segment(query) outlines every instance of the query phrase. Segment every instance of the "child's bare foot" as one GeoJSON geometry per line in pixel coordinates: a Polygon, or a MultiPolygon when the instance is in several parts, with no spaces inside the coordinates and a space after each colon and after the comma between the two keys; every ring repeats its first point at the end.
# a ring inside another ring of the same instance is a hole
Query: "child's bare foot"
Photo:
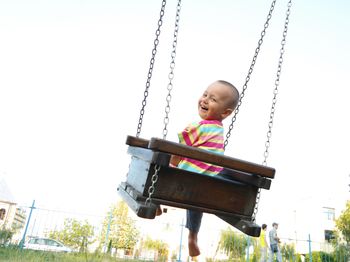
{"type": "Polygon", "coordinates": [[[200,250],[197,243],[197,233],[190,231],[189,233],[188,240],[188,244],[189,254],[191,257],[195,257],[200,255],[200,250]]]}
{"type": "Polygon", "coordinates": [[[189,251],[189,255],[192,257],[195,257],[200,255],[200,251],[198,246],[196,242],[194,241],[189,241],[188,244],[189,251]]]}

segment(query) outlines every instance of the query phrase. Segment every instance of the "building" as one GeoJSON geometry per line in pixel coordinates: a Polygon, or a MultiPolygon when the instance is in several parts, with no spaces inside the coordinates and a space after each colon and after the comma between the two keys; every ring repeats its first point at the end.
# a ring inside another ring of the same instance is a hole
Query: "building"
{"type": "Polygon", "coordinates": [[[17,205],[14,198],[7,185],[4,179],[0,179],[0,228],[2,229],[6,228],[7,229],[11,229],[12,224],[16,211],[16,207],[17,205]]]}
{"type": "Polygon", "coordinates": [[[19,231],[25,226],[26,216],[25,211],[17,207],[17,204],[15,200],[4,179],[0,178],[0,230],[6,229],[15,231],[19,231]]]}
{"type": "Polygon", "coordinates": [[[313,251],[321,251],[330,252],[333,250],[330,241],[333,237],[333,233],[335,229],[335,219],[341,214],[341,208],[339,207],[339,203],[335,203],[331,198],[320,198],[318,199],[310,197],[311,198],[301,200],[293,209],[288,210],[284,210],[284,214],[280,216],[279,222],[280,226],[278,231],[283,243],[292,244],[295,246],[297,253],[303,254],[307,254],[310,248],[313,251]]]}

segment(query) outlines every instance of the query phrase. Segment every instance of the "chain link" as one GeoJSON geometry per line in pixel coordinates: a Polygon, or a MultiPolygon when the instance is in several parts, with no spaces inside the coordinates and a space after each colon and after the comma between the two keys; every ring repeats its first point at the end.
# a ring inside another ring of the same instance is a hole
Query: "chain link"
{"type": "Polygon", "coordinates": [[[276,0],[273,0],[271,4],[269,12],[267,16],[266,22],[264,23],[264,27],[260,35],[260,38],[258,42],[258,46],[256,47],[254,55],[244,83],[243,87],[236,109],[235,109],[233,117],[232,117],[228,132],[227,131],[226,138],[224,143],[224,147],[225,149],[228,144],[229,138],[231,136],[231,132],[233,128],[233,126],[237,118],[242,101],[245,95],[245,92],[248,86],[249,81],[255,65],[260,49],[263,43],[264,36],[266,35],[266,31],[269,25],[269,22],[272,16],[273,11],[275,6],[276,0]]]}
{"type": "Polygon", "coordinates": [[[148,189],[148,196],[145,202],[146,205],[150,205],[151,204],[151,200],[152,196],[154,193],[155,189],[155,185],[158,179],[158,172],[160,171],[160,167],[159,165],[155,165],[154,168],[154,173],[151,178],[151,184],[149,188],[148,189]]]}
{"type": "Polygon", "coordinates": [[[177,41],[179,26],[180,17],[181,5],[181,0],[178,0],[178,2],[176,12],[175,26],[174,31],[172,48],[171,56],[170,71],[168,75],[169,82],[167,86],[168,93],[166,97],[166,104],[167,102],[165,109],[165,116],[163,121],[164,125],[163,132],[163,139],[166,139],[167,133],[168,135],[168,131],[167,127],[169,122],[170,104],[172,98],[171,94],[172,88],[173,90],[173,85],[172,81],[174,77],[175,60],[176,54],[177,41]]]}
{"type": "MultiPolygon", "coordinates": [[[[273,93],[272,105],[271,107],[269,123],[268,124],[267,139],[265,143],[265,147],[263,165],[267,166],[267,158],[269,154],[270,142],[271,137],[275,110],[276,106],[278,90],[279,85],[280,81],[281,70],[282,70],[283,57],[285,50],[286,38],[288,30],[290,11],[292,3],[292,2],[293,1],[289,0],[287,7],[286,16],[284,26],[283,35],[281,43],[280,55],[278,61],[278,65],[275,82],[274,84],[275,86],[273,93]]],[[[259,205],[261,189],[259,188],[257,193],[256,202],[254,209],[254,211],[252,217],[252,221],[255,221],[258,210],[258,205],[259,205]]]]}
{"type": "Polygon", "coordinates": [[[136,137],[139,137],[141,132],[144,114],[145,112],[145,107],[147,103],[147,99],[149,92],[150,84],[152,76],[154,66],[155,58],[157,52],[157,48],[159,43],[159,38],[161,31],[161,27],[163,23],[163,17],[165,12],[166,0],[163,0],[159,19],[157,24],[156,37],[154,41],[154,46],[152,50],[152,56],[150,60],[150,64],[147,76],[146,85],[146,87],[144,93],[144,97],[142,103],[142,105],[138,122],[136,137]]]}

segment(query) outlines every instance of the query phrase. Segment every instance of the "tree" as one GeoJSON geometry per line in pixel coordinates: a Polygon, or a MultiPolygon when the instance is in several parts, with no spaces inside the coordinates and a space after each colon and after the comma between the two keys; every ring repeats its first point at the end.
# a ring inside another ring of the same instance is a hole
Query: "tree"
{"type": "Polygon", "coordinates": [[[152,239],[148,237],[144,242],[143,245],[145,249],[152,250],[156,251],[154,261],[167,261],[167,260],[169,253],[168,244],[160,240],[152,240],[152,239]]]}
{"type": "Polygon", "coordinates": [[[284,256],[284,258],[288,261],[294,261],[296,256],[296,253],[294,244],[283,244],[281,247],[281,251],[284,256]]]}
{"type": "Polygon", "coordinates": [[[49,237],[59,240],[63,243],[75,249],[79,250],[79,252],[86,252],[88,245],[93,243],[94,231],[93,226],[89,224],[86,220],[82,222],[75,219],[67,218],[64,222],[64,226],[62,230],[58,231],[52,231],[48,233],[49,237]]]}
{"type": "Polygon", "coordinates": [[[111,207],[110,211],[106,216],[103,223],[103,227],[101,235],[101,244],[108,245],[111,247],[118,249],[123,249],[129,252],[133,250],[138,240],[139,232],[135,225],[135,221],[130,218],[128,214],[129,208],[122,200],[111,207]],[[105,244],[105,238],[107,234],[107,230],[109,228],[108,240],[109,242],[105,244]]]}
{"type": "Polygon", "coordinates": [[[228,229],[221,232],[220,240],[219,245],[219,249],[223,251],[229,256],[229,260],[231,260],[234,258],[239,259],[244,258],[246,252],[247,244],[247,240],[246,236],[237,233],[232,230],[232,229],[228,228],[228,229]]]}
{"type": "Polygon", "coordinates": [[[347,201],[346,207],[341,214],[337,220],[336,218],[336,226],[338,230],[342,235],[348,246],[350,245],[350,201],[347,201]]]}
{"type": "Polygon", "coordinates": [[[340,255],[341,254],[345,257],[349,257],[350,255],[350,201],[347,201],[345,210],[343,210],[341,214],[335,222],[336,226],[335,237],[332,241],[332,243],[334,247],[334,256],[336,257],[340,255]]]}
{"type": "Polygon", "coordinates": [[[14,231],[13,230],[5,229],[1,229],[0,232],[0,245],[2,245],[6,244],[10,242],[14,233],[14,231]]]}

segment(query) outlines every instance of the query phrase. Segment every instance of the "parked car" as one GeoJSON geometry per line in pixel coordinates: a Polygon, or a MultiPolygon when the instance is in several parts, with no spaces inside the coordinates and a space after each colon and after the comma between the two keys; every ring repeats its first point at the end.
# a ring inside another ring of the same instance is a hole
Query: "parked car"
{"type": "Polygon", "coordinates": [[[62,243],[56,240],[47,238],[43,238],[33,237],[35,238],[31,238],[24,246],[25,249],[37,250],[44,251],[65,252],[72,252],[72,249],[66,246],[62,243]]]}

